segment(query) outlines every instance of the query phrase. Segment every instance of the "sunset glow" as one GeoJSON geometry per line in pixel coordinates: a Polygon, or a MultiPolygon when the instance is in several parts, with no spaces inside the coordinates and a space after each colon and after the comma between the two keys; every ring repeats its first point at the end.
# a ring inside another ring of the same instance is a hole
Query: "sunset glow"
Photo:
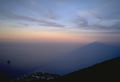
{"type": "Polygon", "coordinates": [[[71,1],[64,0],[66,1],[58,0],[49,0],[51,1],[45,0],[5,0],[1,0],[0,7],[0,41],[11,41],[16,42],[14,41],[42,42],[75,42],[81,42],[86,42],[88,43],[96,41],[102,41],[119,42],[120,40],[120,32],[119,28],[120,28],[119,22],[120,22],[119,12],[117,13],[116,14],[117,4],[120,1],[93,1],[93,3],[91,3],[83,1],[75,0],[77,1],[69,0],[71,1]]]}

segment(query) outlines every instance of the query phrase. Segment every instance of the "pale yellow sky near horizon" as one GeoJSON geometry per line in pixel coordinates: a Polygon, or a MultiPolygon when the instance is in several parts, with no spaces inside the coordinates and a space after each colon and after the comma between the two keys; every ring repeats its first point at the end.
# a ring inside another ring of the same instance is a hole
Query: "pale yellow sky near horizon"
{"type": "Polygon", "coordinates": [[[18,41],[16,40],[21,41],[33,41],[37,42],[35,41],[40,42],[38,41],[43,42],[91,42],[95,41],[94,39],[90,39],[88,34],[78,34],[80,35],[76,34],[72,34],[63,32],[47,31],[39,31],[27,30],[23,29],[25,30],[10,29],[2,29],[2,31],[0,31],[0,40],[7,41],[5,40],[10,41],[18,41]]]}
{"type": "Polygon", "coordinates": [[[0,32],[0,41],[15,42],[63,42],[63,43],[65,42],[70,43],[68,42],[73,43],[89,43],[97,41],[104,41],[102,42],[106,41],[111,42],[113,41],[114,42],[119,41],[119,38],[118,38],[120,35],[120,34],[98,34],[82,33],[73,33],[61,31],[46,31],[48,30],[40,31],[36,31],[32,29],[21,29],[11,28],[7,28],[5,29],[1,29],[0,32]]]}

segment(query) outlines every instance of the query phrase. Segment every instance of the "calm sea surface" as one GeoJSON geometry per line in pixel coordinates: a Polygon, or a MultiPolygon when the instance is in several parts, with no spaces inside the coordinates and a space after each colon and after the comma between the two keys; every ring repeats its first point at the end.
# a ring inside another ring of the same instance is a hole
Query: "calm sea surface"
{"type": "Polygon", "coordinates": [[[11,79],[11,78],[15,78],[23,74],[24,74],[37,70],[35,69],[39,69],[39,67],[45,63],[46,63],[58,57],[68,53],[72,51],[73,51],[79,47],[83,46],[83,44],[73,44],[67,43],[69,44],[61,43],[62,44],[54,43],[12,43],[0,42],[0,73],[3,77],[3,74],[6,78],[7,77],[11,79]],[[10,60],[10,63],[7,63],[8,60],[10,60]]]}

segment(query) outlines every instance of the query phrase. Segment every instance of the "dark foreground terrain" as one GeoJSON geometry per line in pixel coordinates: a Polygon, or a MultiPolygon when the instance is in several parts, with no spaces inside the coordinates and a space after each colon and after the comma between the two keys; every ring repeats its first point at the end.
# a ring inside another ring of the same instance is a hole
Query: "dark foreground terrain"
{"type": "MultiPolygon", "coordinates": [[[[21,82],[19,81],[24,82],[24,81],[39,82],[71,82],[69,81],[74,82],[89,82],[87,81],[96,82],[110,82],[108,81],[115,82],[120,82],[120,57],[117,57],[119,58],[115,58],[107,61],[101,62],[103,63],[96,64],[90,67],[77,71],[73,72],[63,76],[60,76],[56,74],[52,74],[41,72],[35,73],[24,75],[18,78],[11,81],[12,82],[21,82]]],[[[4,78],[3,82],[6,80],[4,78]]],[[[2,81],[2,78],[1,79],[2,81]]]]}
{"type": "Polygon", "coordinates": [[[119,58],[115,58],[107,61],[101,62],[103,63],[96,64],[90,67],[77,71],[71,73],[63,76],[57,79],[53,80],[55,82],[61,82],[65,81],[66,82],[71,82],[69,81],[74,82],[120,82],[120,57],[117,57],[119,58]]]}

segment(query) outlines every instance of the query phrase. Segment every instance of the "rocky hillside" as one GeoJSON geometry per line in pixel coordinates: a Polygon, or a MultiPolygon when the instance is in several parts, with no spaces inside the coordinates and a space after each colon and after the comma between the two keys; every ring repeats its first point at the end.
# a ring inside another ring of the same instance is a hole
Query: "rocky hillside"
{"type": "Polygon", "coordinates": [[[13,82],[23,82],[28,81],[37,82],[38,81],[43,82],[47,82],[51,80],[59,77],[60,76],[56,74],[52,74],[41,72],[36,72],[34,73],[23,75],[16,79],[10,81],[13,82]]]}
{"type": "Polygon", "coordinates": [[[67,82],[120,82],[120,57],[117,58],[115,58],[107,61],[101,62],[103,63],[96,64],[90,67],[77,71],[71,73],[66,75],[62,76],[61,77],[54,80],[52,81],[55,82],[64,82],[62,81],[67,82]]]}
{"type": "Polygon", "coordinates": [[[105,61],[101,63],[96,64],[90,67],[77,71],[73,72],[63,76],[60,76],[56,74],[52,74],[41,72],[37,72],[29,74],[23,75],[16,79],[10,81],[13,82],[24,82],[28,81],[33,82],[90,82],[88,81],[93,82],[120,82],[120,57],[117,58],[111,59],[112,60],[105,61]]]}

